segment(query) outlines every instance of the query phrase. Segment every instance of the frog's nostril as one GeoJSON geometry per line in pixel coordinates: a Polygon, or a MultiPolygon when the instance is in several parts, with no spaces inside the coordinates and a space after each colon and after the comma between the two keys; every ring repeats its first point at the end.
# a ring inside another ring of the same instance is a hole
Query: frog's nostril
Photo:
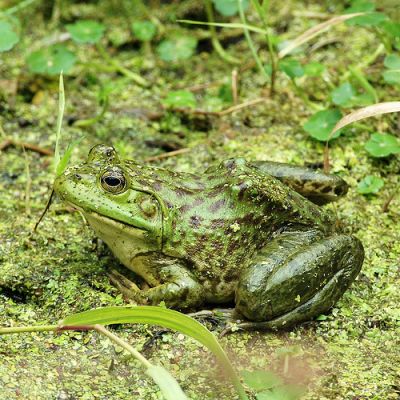
{"type": "Polygon", "coordinates": [[[82,178],[83,177],[79,174],[75,174],[75,178],[78,180],[81,180],[82,178]]]}

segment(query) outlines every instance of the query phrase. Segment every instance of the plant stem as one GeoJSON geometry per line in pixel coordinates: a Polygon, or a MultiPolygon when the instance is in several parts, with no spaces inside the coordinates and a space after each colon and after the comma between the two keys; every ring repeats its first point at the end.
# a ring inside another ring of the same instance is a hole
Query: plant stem
{"type": "MultiPolygon", "coordinates": [[[[239,64],[240,62],[239,60],[229,55],[223,48],[217,36],[216,29],[214,25],[209,25],[209,29],[211,37],[211,41],[214,49],[222,59],[232,64],[239,64]]],[[[210,0],[204,0],[204,3],[207,16],[208,22],[214,23],[214,17],[212,5],[210,0]]]]}
{"type": "Polygon", "coordinates": [[[59,107],[57,119],[56,136],[56,140],[54,156],[54,170],[56,170],[58,165],[60,161],[60,152],[59,145],[61,134],[61,130],[64,111],[65,105],[65,96],[63,78],[62,72],[60,73],[59,82],[59,107]]]}
{"type": "Polygon", "coordinates": [[[0,335],[3,334],[7,334],[31,332],[42,332],[55,331],[59,328],[58,325],[44,325],[42,326],[37,326],[17,327],[12,327],[0,328],[0,335]]]}
{"type": "Polygon", "coordinates": [[[16,13],[22,9],[29,6],[30,5],[35,2],[37,1],[35,0],[25,0],[20,2],[14,6],[7,9],[3,12],[0,12],[0,14],[4,14],[9,16],[16,13]]]}
{"type": "Polygon", "coordinates": [[[154,366],[143,356],[134,348],[126,342],[108,330],[102,325],[97,324],[93,326],[96,331],[106,336],[112,341],[129,352],[130,353],[147,369],[148,369],[154,366]]]}
{"type": "Polygon", "coordinates": [[[349,67],[349,70],[351,74],[359,83],[364,89],[365,91],[371,95],[374,99],[375,103],[378,103],[379,101],[377,93],[370,83],[368,81],[363,74],[358,68],[354,67],[349,67]]]}
{"type": "Polygon", "coordinates": [[[108,53],[104,47],[104,46],[97,42],[96,46],[100,54],[105,60],[108,63],[114,67],[116,71],[120,72],[121,73],[139,85],[144,87],[149,86],[149,83],[143,78],[140,75],[133,72],[126,68],[122,65],[114,58],[111,57],[108,53]]]}
{"type": "MultiPolygon", "coordinates": [[[[265,35],[271,62],[271,76],[270,93],[272,98],[275,92],[275,88],[276,74],[278,66],[278,59],[274,49],[270,34],[266,33],[265,35]]],[[[268,27],[268,23],[266,15],[267,15],[269,6],[269,1],[266,1],[261,5],[258,0],[251,0],[253,5],[255,8],[262,22],[265,31],[269,31],[268,27]]]]}
{"type": "MultiPolygon", "coordinates": [[[[261,73],[265,78],[268,81],[269,77],[263,65],[261,60],[258,55],[255,47],[250,35],[249,31],[247,27],[243,27],[244,34],[247,42],[257,65],[257,66],[261,73]]],[[[238,4],[239,13],[242,24],[246,25],[246,21],[243,8],[242,0],[237,0],[238,4]]]]}

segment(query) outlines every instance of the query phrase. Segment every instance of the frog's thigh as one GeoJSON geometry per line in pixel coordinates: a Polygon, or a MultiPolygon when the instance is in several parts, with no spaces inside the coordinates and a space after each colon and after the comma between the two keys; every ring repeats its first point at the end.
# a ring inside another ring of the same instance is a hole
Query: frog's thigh
{"type": "Polygon", "coordinates": [[[282,246],[285,258],[277,256],[273,253],[268,253],[269,249],[275,252],[277,247],[274,243],[279,237],[271,242],[263,251],[264,260],[256,263],[247,269],[241,277],[236,294],[236,309],[251,321],[271,321],[271,327],[279,328],[307,320],[326,311],[334,305],[358,274],[362,264],[364,253],[361,242],[353,236],[337,235],[327,238],[319,239],[311,243],[296,244],[292,246],[282,246]]]}

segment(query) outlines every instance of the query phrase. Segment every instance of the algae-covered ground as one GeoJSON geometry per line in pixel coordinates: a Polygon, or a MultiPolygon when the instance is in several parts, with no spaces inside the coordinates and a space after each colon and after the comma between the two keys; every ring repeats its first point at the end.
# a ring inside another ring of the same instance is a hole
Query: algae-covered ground
{"type": "MultiPolygon", "coordinates": [[[[230,81],[233,67],[213,52],[207,30],[176,24],[175,18],[207,19],[199,2],[170,2],[148,8],[164,29],[149,46],[142,46],[127,34],[126,15],[118,14],[118,2],[64,4],[57,18],[49,18],[46,6],[32,5],[18,14],[24,27],[22,40],[14,50],[0,55],[0,145],[10,139],[35,145],[42,149],[54,150],[58,100],[58,78],[33,74],[26,68],[25,57],[59,32],[64,24],[79,19],[90,18],[103,21],[107,26],[107,38],[104,42],[113,57],[140,74],[151,84],[142,88],[120,73],[95,68],[105,62],[93,46],[76,47],[81,62],[65,75],[66,104],[61,146],[64,151],[69,142],[84,136],[73,152],[71,163],[83,162],[91,146],[100,143],[112,144],[125,157],[183,171],[201,171],[213,162],[231,157],[242,156],[250,160],[267,160],[321,166],[325,144],[311,139],[301,126],[315,111],[300,94],[321,107],[328,105],[330,89],[343,82],[348,66],[362,64],[380,44],[378,35],[371,29],[354,26],[338,25],[312,42],[316,47],[307,46],[297,57],[302,63],[319,62],[327,67],[324,77],[304,77],[297,80],[298,90],[283,73],[278,74],[275,97],[269,97],[268,86],[252,62],[250,50],[240,29],[229,35],[221,31],[222,43],[230,54],[242,59],[238,67],[239,104],[262,97],[266,100],[231,113],[214,115],[166,111],[160,102],[173,90],[186,89],[195,94],[198,109],[216,106],[219,88],[230,81]],[[172,31],[200,38],[196,53],[189,59],[173,63],[161,61],[155,52],[156,44],[172,31]],[[100,87],[110,85],[109,106],[102,119],[87,127],[77,127],[73,122],[95,116],[99,111],[98,99],[100,87]],[[172,157],[148,159],[181,148],[186,150],[172,157]]],[[[398,399],[400,395],[400,202],[398,194],[400,163],[398,156],[372,158],[363,148],[372,131],[399,135],[399,117],[392,115],[370,119],[362,125],[349,129],[329,146],[332,171],[343,177],[350,185],[349,195],[330,207],[337,215],[343,230],[355,234],[364,244],[366,256],[362,271],[355,282],[329,314],[285,332],[232,332],[220,340],[238,370],[272,370],[287,382],[305,386],[304,399],[398,399]],[[385,184],[376,195],[363,196],[357,192],[357,183],[368,174],[383,178],[385,184]]],[[[69,314],[102,306],[123,305],[125,301],[106,276],[110,267],[123,269],[77,213],[56,199],[35,234],[33,228],[47,201],[54,177],[52,156],[11,144],[0,149],[0,326],[53,324],[69,314]]],[[[93,332],[68,332],[63,334],[33,333],[0,336],[0,399],[161,399],[161,393],[139,364],[108,340],[93,332]]],[[[154,363],[163,365],[174,375],[190,399],[234,399],[236,395],[209,352],[190,338],[152,326],[113,326],[115,332],[132,344],[154,363]]],[[[317,23],[343,11],[343,1],[332,1],[325,7],[316,1],[287,1],[284,6],[272,1],[271,23],[276,33],[290,39],[317,23]]],[[[396,100],[399,88],[384,83],[381,76],[385,54],[381,53],[364,70],[382,102],[396,100]]],[[[266,46],[261,36],[256,36],[263,60],[267,58],[266,46]]],[[[253,23],[259,23],[251,11],[248,16],[253,23]]],[[[209,325],[218,334],[222,328],[209,325]]],[[[224,110],[233,104],[219,105],[224,110]]]]}

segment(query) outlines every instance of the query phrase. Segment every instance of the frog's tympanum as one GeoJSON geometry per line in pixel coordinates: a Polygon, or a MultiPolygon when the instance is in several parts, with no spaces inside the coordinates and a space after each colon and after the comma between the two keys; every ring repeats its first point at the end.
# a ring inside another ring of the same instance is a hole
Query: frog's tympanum
{"type": "Polygon", "coordinates": [[[320,205],[334,200],[347,192],[347,185],[341,178],[300,167],[266,161],[248,162],[243,159],[229,159],[198,174],[183,173],[120,159],[114,148],[98,144],[91,150],[85,163],[68,169],[55,181],[55,190],[62,199],[81,211],[93,229],[125,266],[143,278],[146,284],[141,288],[116,271],[111,276],[113,283],[128,297],[139,303],[157,305],[163,300],[167,306],[180,309],[194,309],[205,304],[235,303],[237,313],[252,321],[267,321],[267,328],[283,328],[317,316],[331,308],[356,277],[362,265],[364,253],[361,242],[351,235],[334,233],[335,220],[320,205]]]}

